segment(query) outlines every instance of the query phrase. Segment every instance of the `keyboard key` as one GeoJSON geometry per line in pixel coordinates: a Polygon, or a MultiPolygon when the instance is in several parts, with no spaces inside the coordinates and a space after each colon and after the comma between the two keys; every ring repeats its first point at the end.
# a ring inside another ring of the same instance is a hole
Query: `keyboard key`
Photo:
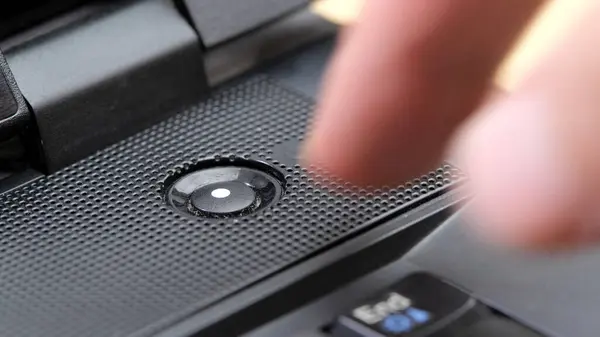
{"type": "Polygon", "coordinates": [[[410,308],[406,310],[406,315],[415,322],[419,324],[423,324],[427,323],[430,319],[431,318],[431,314],[429,312],[415,308],[410,308]]]}
{"type": "Polygon", "coordinates": [[[400,314],[391,314],[386,317],[382,322],[382,326],[385,331],[395,334],[407,333],[413,330],[416,324],[408,316],[400,314]]]}
{"type": "Polygon", "coordinates": [[[416,332],[422,337],[441,330],[455,331],[461,328],[483,316],[488,310],[467,294],[456,288],[428,274],[420,273],[409,276],[397,284],[366,301],[338,319],[332,331],[335,337],[370,337],[409,336],[416,332]]]}

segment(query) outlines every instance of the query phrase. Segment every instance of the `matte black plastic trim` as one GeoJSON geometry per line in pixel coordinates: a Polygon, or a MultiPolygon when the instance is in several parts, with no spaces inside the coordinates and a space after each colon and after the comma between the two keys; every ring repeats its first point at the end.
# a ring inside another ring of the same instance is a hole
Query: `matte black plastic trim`
{"type": "Polygon", "coordinates": [[[0,51],[0,139],[1,142],[18,134],[27,123],[30,117],[27,105],[22,95],[6,60],[3,54],[0,51]]]}
{"type": "Polygon", "coordinates": [[[255,29],[268,24],[294,11],[306,6],[310,0],[246,0],[242,1],[238,0],[178,0],[184,3],[189,17],[193,23],[202,39],[204,45],[208,48],[221,44],[226,43],[230,40],[248,33],[255,29]]]}
{"type": "Polygon", "coordinates": [[[36,180],[42,178],[43,176],[40,172],[32,169],[26,169],[21,172],[10,174],[7,178],[1,179],[0,188],[0,194],[7,193],[27,184],[31,183],[36,180]]]}
{"type": "Polygon", "coordinates": [[[3,11],[0,15],[0,40],[11,35],[27,29],[32,26],[39,24],[50,18],[82,5],[87,0],[56,0],[52,1],[32,1],[18,2],[14,5],[4,6],[3,11]]]}
{"type": "Polygon", "coordinates": [[[453,191],[449,192],[423,205],[371,230],[270,278],[201,312],[187,320],[157,335],[159,337],[188,336],[235,336],[245,333],[306,304],[328,293],[401,257],[442,223],[448,216],[445,210],[460,203],[463,199],[457,196],[464,196],[463,188],[458,187],[453,191]]]}
{"type": "Polygon", "coordinates": [[[298,11],[276,22],[257,30],[240,38],[207,50],[205,54],[205,66],[208,80],[211,86],[219,85],[248,71],[256,68],[285,55],[296,51],[310,44],[335,36],[339,27],[324,19],[311,11],[307,9],[298,11]]]}
{"type": "Polygon", "coordinates": [[[66,29],[33,41],[22,47],[13,49],[7,56],[24,95],[31,105],[38,125],[44,152],[47,172],[53,172],[159,121],[200,99],[208,90],[198,38],[194,31],[180,14],[170,0],[150,0],[133,3],[106,15],[85,21],[73,29],[66,29]]]}
{"type": "MultiPolygon", "coordinates": [[[[497,318],[490,318],[476,323],[469,329],[460,335],[463,337],[537,337],[543,337],[543,336],[525,327],[507,319],[497,318]]],[[[455,337],[459,337],[458,333],[455,337]]]]}

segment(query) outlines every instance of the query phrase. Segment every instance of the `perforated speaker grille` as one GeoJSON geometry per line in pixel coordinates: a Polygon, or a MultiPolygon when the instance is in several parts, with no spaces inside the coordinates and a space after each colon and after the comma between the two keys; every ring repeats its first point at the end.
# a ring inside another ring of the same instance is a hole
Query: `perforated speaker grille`
{"type": "Polygon", "coordinates": [[[383,214],[404,209],[413,201],[436,192],[461,178],[456,170],[448,166],[409,184],[372,195],[353,191],[346,185],[338,184],[327,189],[314,182],[300,166],[282,163],[271,153],[280,143],[301,138],[313,103],[261,77],[256,77],[218,92],[209,100],[60,172],[0,196],[0,336],[64,337],[149,335],[175,321],[313,253],[343,237],[370,224],[383,214]],[[264,160],[287,174],[287,192],[279,204],[261,213],[240,219],[208,220],[189,217],[178,213],[164,204],[158,188],[166,173],[181,170],[198,159],[216,156],[253,157],[264,160]]]}

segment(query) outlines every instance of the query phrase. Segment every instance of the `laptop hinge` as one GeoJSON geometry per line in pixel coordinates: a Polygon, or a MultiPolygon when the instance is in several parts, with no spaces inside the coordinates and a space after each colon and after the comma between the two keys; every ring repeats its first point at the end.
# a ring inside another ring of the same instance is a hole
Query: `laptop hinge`
{"type": "Polygon", "coordinates": [[[44,170],[48,173],[56,171],[160,121],[200,100],[209,90],[204,70],[202,49],[195,31],[181,15],[171,0],[149,0],[136,2],[122,1],[122,6],[115,6],[115,2],[110,4],[110,10],[36,38],[7,51],[6,57],[24,97],[31,106],[43,150],[44,170]]]}
{"type": "Polygon", "coordinates": [[[20,123],[34,130],[35,136],[29,133],[27,140],[39,146],[36,159],[42,172],[47,173],[55,172],[162,120],[202,100],[211,88],[305,45],[334,35],[338,27],[313,13],[307,6],[296,8],[300,1],[283,1],[288,6],[278,7],[284,15],[275,21],[270,15],[260,16],[259,20],[245,26],[248,31],[237,33],[207,48],[202,35],[191,18],[185,19],[181,2],[170,0],[124,1],[112,1],[107,7],[80,8],[80,19],[59,20],[58,28],[45,33],[42,29],[20,38],[13,39],[6,53],[6,57],[21,91],[31,110],[28,121],[19,119],[20,123]]]}
{"type": "Polygon", "coordinates": [[[29,109],[25,100],[22,95],[6,60],[2,52],[0,52],[0,181],[3,181],[14,173],[22,171],[28,168],[39,164],[39,148],[37,143],[31,140],[36,139],[34,123],[29,109]]]}
{"type": "Polygon", "coordinates": [[[30,119],[28,108],[5,58],[2,52],[0,52],[0,142],[3,142],[14,137],[20,133],[22,129],[26,126],[30,119]]]}

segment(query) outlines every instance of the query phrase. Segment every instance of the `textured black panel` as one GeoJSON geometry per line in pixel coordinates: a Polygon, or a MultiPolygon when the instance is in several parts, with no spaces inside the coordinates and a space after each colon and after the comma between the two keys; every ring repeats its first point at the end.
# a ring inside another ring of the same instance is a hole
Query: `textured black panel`
{"type": "Polygon", "coordinates": [[[127,336],[142,329],[146,335],[266,276],[308,256],[372,222],[386,213],[403,209],[461,178],[454,168],[446,167],[402,187],[370,194],[338,184],[326,189],[307,175],[305,170],[278,162],[269,152],[278,144],[301,138],[313,103],[261,77],[257,77],[219,92],[207,101],[64,170],[0,197],[0,336],[44,337],[127,336]],[[278,205],[261,213],[243,218],[224,220],[204,220],[181,215],[164,204],[159,185],[168,172],[179,172],[195,160],[216,156],[256,157],[280,168],[287,176],[286,194],[278,205]]]}

